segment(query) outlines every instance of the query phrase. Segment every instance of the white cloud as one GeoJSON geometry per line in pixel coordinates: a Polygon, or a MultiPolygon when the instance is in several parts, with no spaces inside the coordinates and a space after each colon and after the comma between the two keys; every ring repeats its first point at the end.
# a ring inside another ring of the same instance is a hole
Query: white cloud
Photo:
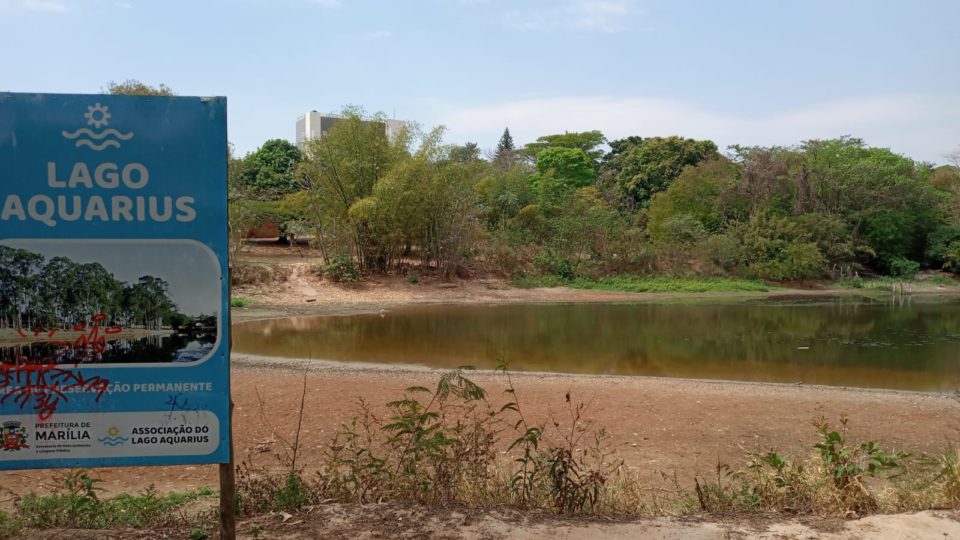
{"type": "Polygon", "coordinates": [[[614,33],[623,30],[625,18],[630,14],[633,2],[629,0],[565,0],[565,1],[540,4],[526,8],[509,10],[505,13],[504,18],[507,25],[518,30],[537,30],[544,31],[573,29],[593,32],[614,33]]]}
{"type": "Polygon", "coordinates": [[[119,8],[126,9],[133,9],[133,5],[131,3],[127,2],[117,1],[119,2],[114,2],[114,5],[119,8]]]}
{"type": "Polygon", "coordinates": [[[914,158],[943,163],[943,155],[960,145],[960,107],[946,96],[894,95],[830,101],[758,116],[728,114],[705,110],[694,103],[661,97],[616,98],[604,97],[569,97],[521,100],[455,110],[440,120],[449,128],[451,138],[468,140],[495,141],[506,125],[518,142],[528,142],[544,134],[600,129],[610,140],[627,136],[679,135],[713,140],[722,148],[732,144],[755,145],[793,145],[803,140],[851,135],[863,138],[871,145],[886,147],[914,158]]]}
{"type": "Polygon", "coordinates": [[[377,31],[371,31],[360,34],[360,39],[373,40],[384,40],[392,38],[394,36],[393,32],[385,30],[381,30],[377,31]]]}

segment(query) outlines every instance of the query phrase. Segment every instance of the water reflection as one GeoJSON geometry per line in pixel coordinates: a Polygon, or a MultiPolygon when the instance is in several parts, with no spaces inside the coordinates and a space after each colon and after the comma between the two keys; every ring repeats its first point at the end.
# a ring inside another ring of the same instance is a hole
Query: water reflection
{"type": "Polygon", "coordinates": [[[300,358],[312,357],[345,361],[422,364],[437,367],[475,366],[492,369],[499,355],[507,359],[513,369],[558,372],[664,376],[805,383],[924,390],[948,390],[960,386],[960,298],[916,297],[905,300],[834,299],[778,300],[745,303],[677,304],[607,304],[464,306],[431,306],[378,314],[343,317],[313,317],[241,324],[234,328],[234,350],[247,353],[300,358]]]}
{"type": "Polygon", "coordinates": [[[100,347],[66,346],[62,344],[36,343],[0,347],[0,363],[13,364],[20,362],[39,364],[134,363],[153,362],[192,362],[200,360],[212,350],[216,340],[216,333],[206,332],[156,335],[132,339],[116,339],[107,341],[100,347]]]}

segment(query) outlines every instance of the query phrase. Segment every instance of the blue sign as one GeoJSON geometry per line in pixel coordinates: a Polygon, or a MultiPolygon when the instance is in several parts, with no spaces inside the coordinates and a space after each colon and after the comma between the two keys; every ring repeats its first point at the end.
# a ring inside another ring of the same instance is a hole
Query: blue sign
{"type": "Polygon", "coordinates": [[[215,463],[229,462],[229,384],[226,99],[218,98],[0,93],[0,469],[215,463]]]}

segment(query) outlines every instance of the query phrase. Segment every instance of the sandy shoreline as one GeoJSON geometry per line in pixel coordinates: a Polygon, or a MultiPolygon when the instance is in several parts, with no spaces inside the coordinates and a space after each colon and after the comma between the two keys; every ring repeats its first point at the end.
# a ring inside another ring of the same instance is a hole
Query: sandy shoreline
{"type": "MultiPolygon", "coordinates": [[[[573,383],[584,381],[626,381],[637,380],[652,384],[677,385],[713,385],[726,388],[733,392],[748,392],[752,389],[765,388],[776,391],[791,388],[801,388],[807,391],[826,393],[833,392],[879,394],[952,398],[953,393],[916,391],[910,390],[812,384],[802,383],[786,383],[763,381],[740,381],[736,380],[637,375],[587,374],[535,371],[512,371],[511,376],[516,381],[532,378],[536,380],[573,383]]],[[[345,362],[327,359],[307,358],[282,358],[234,352],[230,357],[233,368],[268,368],[299,373],[312,372],[383,376],[395,375],[402,378],[405,374],[432,375],[438,377],[449,370],[422,365],[410,364],[403,365],[367,362],[345,362]]],[[[472,377],[495,378],[501,375],[494,370],[484,369],[470,369],[467,373],[472,377]]]]}
{"type": "MultiPolygon", "coordinates": [[[[353,315],[420,305],[467,304],[541,304],[545,303],[674,302],[746,301],[772,298],[802,298],[847,296],[884,297],[889,293],[864,289],[798,288],[779,288],[764,292],[643,293],[635,293],[576,289],[564,287],[523,289],[513,287],[503,279],[491,278],[447,282],[436,279],[423,279],[415,285],[398,276],[382,276],[366,279],[358,284],[331,284],[318,276],[314,263],[289,263],[282,265],[290,270],[285,279],[274,283],[233,287],[233,296],[251,301],[253,305],[230,310],[233,323],[300,316],[353,315]]],[[[931,284],[913,287],[910,294],[960,296],[960,284],[954,287],[931,284]]]]}

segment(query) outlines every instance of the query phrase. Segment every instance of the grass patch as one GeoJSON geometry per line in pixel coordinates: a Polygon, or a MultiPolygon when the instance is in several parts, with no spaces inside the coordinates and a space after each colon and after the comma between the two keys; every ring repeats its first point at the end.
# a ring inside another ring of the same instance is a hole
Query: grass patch
{"type": "MultiPolygon", "coordinates": [[[[63,528],[99,529],[104,528],[139,528],[161,526],[184,519],[179,511],[186,505],[202,498],[215,496],[213,492],[206,488],[189,492],[160,495],[152,486],[135,495],[123,494],[102,500],[98,495],[99,488],[95,486],[100,480],[89,476],[84,469],[66,472],[59,482],[60,488],[49,495],[27,494],[16,502],[17,519],[24,526],[38,529],[63,528]]],[[[7,518],[0,521],[0,529],[11,520],[7,518]]]]}
{"type": "Polygon", "coordinates": [[[17,516],[12,515],[4,511],[0,510],[0,539],[16,538],[20,536],[21,532],[24,527],[24,521],[17,516]]]}
{"type": "Polygon", "coordinates": [[[887,276],[881,276],[863,279],[859,277],[841,279],[834,282],[830,287],[841,289],[857,289],[887,292],[910,292],[911,287],[922,287],[932,285],[937,285],[947,287],[957,287],[960,282],[943,275],[935,275],[924,279],[906,279],[887,276]]]}
{"type": "Polygon", "coordinates": [[[776,289],[760,281],[734,278],[720,278],[702,277],[682,278],[659,276],[614,276],[595,280],[582,278],[565,280],[556,276],[548,275],[544,276],[525,276],[514,279],[514,285],[521,288],[550,287],[564,286],[581,289],[626,292],[661,293],[743,292],[767,292],[776,289]]]}
{"type": "Polygon", "coordinates": [[[244,298],[236,297],[232,297],[230,304],[232,308],[242,308],[252,304],[252,300],[244,298]]]}

